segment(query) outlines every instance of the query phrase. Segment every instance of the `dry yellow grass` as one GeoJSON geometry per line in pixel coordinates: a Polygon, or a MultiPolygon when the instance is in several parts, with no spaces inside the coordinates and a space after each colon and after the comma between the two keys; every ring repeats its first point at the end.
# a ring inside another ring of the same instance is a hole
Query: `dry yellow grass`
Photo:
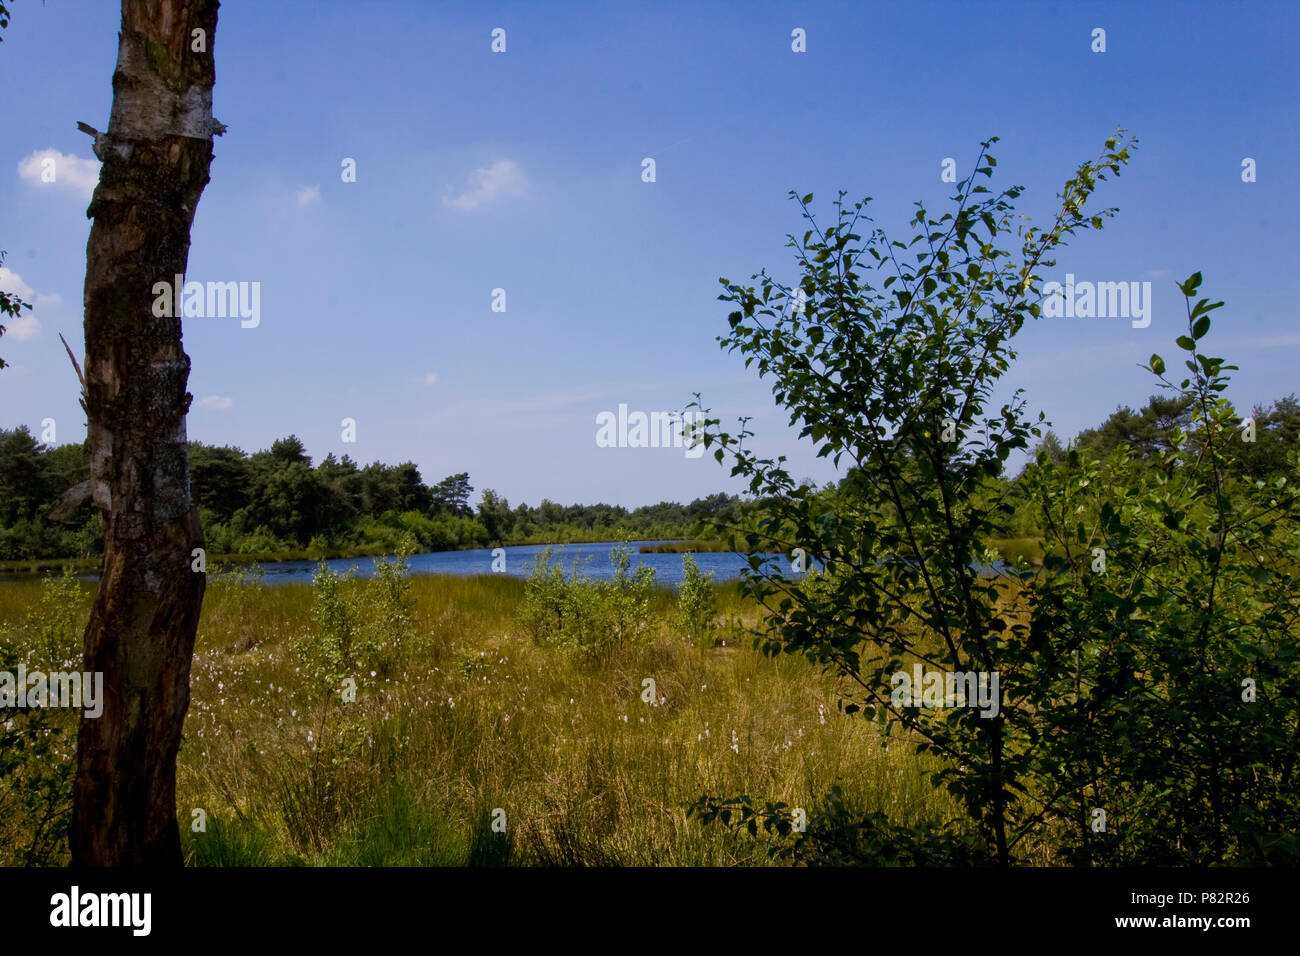
{"type": "MultiPolygon", "coordinates": [[[[599,662],[535,646],[514,623],[524,582],[492,575],[480,578],[426,577],[412,580],[417,633],[390,674],[358,673],[355,703],[312,687],[295,646],[311,639],[312,588],[302,585],[270,587],[214,579],[207,592],[192,674],[192,699],[178,771],[178,812],[190,862],[214,864],[411,864],[510,863],[708,865],[765,863],[766,842],[687,820],[685,808],[703,794],[740,795],[810,808],[835,783],[862,810],[884,810],[898,823],[945,817],[955,810],[924,778],[925,764],[902,745],[884,749],[873,724],[837,713],[834,680],[796,657],[763,658],[746,641],[705,649],[667,632],[673,593],[663,589],[651,601],[656,635],[645,645],[620,648],[599,662]],[[196,809],[204,812],[206,831],[192,832],[196,809]],[[647,679],[654,680],[654,704],[644,700],[647,679]],[[504,837],[490,825],[504,813],[504,837]]],[[[33,581],[0,585],[0,630],[22,640],[27,613],[38,601],[39,585],[33,581]]],[[[721,615],[753,625],[758,615],[726,586],[718,588],[721,615]]],[[[88,612],[91,589],[85,586],[79,622],[88,612]]]]}

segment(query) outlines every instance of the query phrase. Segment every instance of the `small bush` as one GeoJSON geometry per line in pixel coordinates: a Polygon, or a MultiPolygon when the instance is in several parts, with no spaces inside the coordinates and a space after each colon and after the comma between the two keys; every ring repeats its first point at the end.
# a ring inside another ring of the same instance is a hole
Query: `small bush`
{"type": "Polygon", "coordinates": [[[394,557],[377,560],[375,576],[368,582],[365,595],[367,618],[365,625],[366,637],[365,645],[371,662],[381,676],[392,674],[400,661],[415,630],[414,609],[409,576],[409,558],[414,550],[414,541],[408,534],[394,557]]]}
{"type": "Polygon", "coordinates": [[[354,591],[348,589],[348,576],[330,570],[322,560],[313,579],[314,600],[311,616],[314,630],[296,645],[297,654],[317,685],[328,693],[337,689],[356,663],[354,647],[361,625],[362,609],[354,591]]]}
{"type": "Polygon", "coordinates": [[[521,625],[540,646],[557,646],[589,653],[601,653],[623,644],[642,641],[649,634],[649,601],[654,585],[654,569],[641,565],[631,572],[631,549],[626,546],[614,546],[610,556],[615,572],[610,580],[602,582],[582,577],[576,565],[567,576],[559,565],[552,562],[552,551],[548,548],[537,557],[525,586],[525,595],[519,616],[521,625]]]}
{"type": "Polygon", "coordinates": [[[683,580],[678,586],[679,595],[677,613],[671,618],[671,625],[695,645],[707,647],[713,645],[717,628],[715,622],[717,612],[712,573],[703,575],[689,553],[683,556],[683,580]]]}
{"type": "Polygon", "coordinates": [[[410,594],[409,557],[413,550],[413,541],[407,537],[394,558],[377,560],[375,576],[366,581],[354,581],[329,569],[324,561],[320,562],[313,580],[315,599],[312,612],[313,632],[297,646],[299,657],[320,686],[336,692],[345,677],[374,670],[378,676],[387,676],[395,671],[415,630],[414,603],[410,594]]]}

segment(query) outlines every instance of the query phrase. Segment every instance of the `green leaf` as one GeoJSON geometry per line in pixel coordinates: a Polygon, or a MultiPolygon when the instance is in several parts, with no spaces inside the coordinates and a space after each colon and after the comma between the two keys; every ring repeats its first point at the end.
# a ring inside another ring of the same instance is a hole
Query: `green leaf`
{"type": "Polygon", "coordinates": [[[1192,337],[1197,340],[1201,339],[1208,332],[1211,323],[1209,317],[1204,315],[1195,322],[1192,331],[1192,337]]]}
{"type": "Polygon", "coordinates": [[[1197,302],[1196,306],[1192,309],[1191,317],[1195,318],[1212,311],[1223,306],[1224,302],[1211,303],[1206,299],[1202,299],[1197,302]]]}
{"type": "Polygon", "coordinates": [[[1158,375],[1163,375],[1165,368],[1164,360],[1157,354],[1153,353],[1150,358],[1149,363],[1151,370],[1158,375]]]}
{"type": "Polygon", "coordinates": [[[1183,349],[1189,351],[1194,351],[1196,347],[1194,340],[1186,336],[1181,336],[1176,339],[1176,343],[1183,349]]]}

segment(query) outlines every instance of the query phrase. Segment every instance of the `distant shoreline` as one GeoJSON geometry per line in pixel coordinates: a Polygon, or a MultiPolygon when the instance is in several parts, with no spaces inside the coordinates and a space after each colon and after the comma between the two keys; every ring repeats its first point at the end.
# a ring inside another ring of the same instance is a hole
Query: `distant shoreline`
{"type": "Polygon", "coordinates": [[[735,550],[724,542],[713,540],[695,540],[685,539],[677,541],[669,541],[642,545],[638,548],[639,553],[718,553],[731,552],[735,550]]]}
{"type": "MultiPolygon", "coordinates": [[[[390,552],[382,548],[362,547],[321,551],[295,550],[207,555],[208,566],[232,566],[293,561],[311,561],[390,556],[390,552]]],[[[96,573],[101,569],[102,556],[75,558],[71,557],[19,559],[0,561],[0,575],[22,576],[52,571],[68,570],[85,573],[96,573]]],[[[639,553],[653,553],[720,552],[733,550],[723,546],[714,546],[717,542],[693,542],[686,540],[662,542],[640,546],[639,553]]],[[[419,553],[441,553],[498,547],[509,548],[513,547],[605,543],[609,538],[597,536],[587,540],[530,540],[484,546],[474,545],[419,553]]]]}
{"type": "MultiPolygon", "coordinates": [[[[386,550],[370,547],[311,552],[304,550],[207,555],[207,563],[212,567],[299,561],[338,560],[369,557],[374,558],[392,556],[386,550]]],[[[103,556],[91,558],[47,558],[0,561],[0,576],[23,576],[66,570],[83,573],[98,573],[103,556]]],[[[724,542],[716,540],[682,539],[641,544],[637,551],[643,554],[726,553],[736,550],[724,542]]],[[[1042,542],[1034,537],[998,539],[993,544],[1010,565],[1023,557],[1031,567],[1042,567],[1042,542]]],[[[533,540],[485,546],[503,548],[536,546],[608,543],[608,538],[597,537],[590,540],[537,541],[533,540]]],[[[475,545],[419,553],[446,553],[456,551],[485,550],[484,546],[475,545]]]]}

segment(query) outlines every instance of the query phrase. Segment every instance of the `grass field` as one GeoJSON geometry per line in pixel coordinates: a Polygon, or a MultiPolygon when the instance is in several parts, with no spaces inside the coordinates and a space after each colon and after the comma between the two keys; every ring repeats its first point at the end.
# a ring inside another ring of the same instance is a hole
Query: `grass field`
{"type": "MultiPolygon", "coordinates": [[[[956,809],[925,780],[925,762],[897,740],[886,750],[872,723],[837,712],[834,681],[799,658],[762,658],[742,631],[759,617],[728,584],[716,588],[724,644],[703,648],[671,633],[667,623],[676,595],[663,588],[651,596],[652,639],[642,645],[617,647],[598,661],[534,644],[515,623],[525,581],[502,576],[413,578],[416,632],[388,672],[358,673],[356,700],[347,704],[307,676],[298,649],[312,640],[313,589],[306,585],[264,586],[240,577],[210,577],[192,670],[192,698],[178,769],[178,813],[188,860],[196,865],[436,865],[440,864],[719,865],[767,863],[765,839],[702,826],[684,812],[700,795],[742,795],[809,808],[835,783],[855,809],[885,811],[900,825],[948,817],[956,809]],[[646,678],[654,680],[654,703],[644,701],[646,678]]],[[[19,645],[36,643],[43,584],[34,579],[0,585],[0,632],[19,645]]],[[[12,843],[33,823],[0,792],[0,833],[12,843]]],[[[93,586],[78,583],[69,622],[74,642],[88,615],[93,586]]]]}

